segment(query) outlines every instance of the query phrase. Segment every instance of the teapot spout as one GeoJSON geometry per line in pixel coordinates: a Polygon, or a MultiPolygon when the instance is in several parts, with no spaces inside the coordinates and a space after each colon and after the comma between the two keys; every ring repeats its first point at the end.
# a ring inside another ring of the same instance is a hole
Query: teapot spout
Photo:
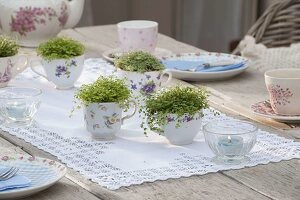
{"type": "Polygon", "coordinates": [[[78,22],[80,21],[83,11],[85,0],[70,0],[66,1],[68,2],[70,9],[69,16],[66,24],[64,28],[71,28],[77,25],[78,22]]]}

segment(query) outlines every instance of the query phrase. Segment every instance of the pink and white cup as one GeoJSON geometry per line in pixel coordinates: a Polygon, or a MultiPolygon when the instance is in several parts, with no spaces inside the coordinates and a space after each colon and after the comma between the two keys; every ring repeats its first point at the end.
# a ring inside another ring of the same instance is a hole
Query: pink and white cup
{"type": "Polygon", "coordinates": [[[121,45],[121,49],[123,52],[138,51],[145,51],[150,53],[154,53],[157,44],[158,30],[158,23],[153,21],[141,20],[132,20],[130,21],[124,21],[117,24],[118,30],[119,40],[121,45]]]}
{"type": "Polygon", "coordinates": [[[267,89],[269,93],[271,105],[275,113],[281,115],[300,115],[300,69],[286,68],[288,69],[276,69],[265,72],[265,81],[267,89]]]}

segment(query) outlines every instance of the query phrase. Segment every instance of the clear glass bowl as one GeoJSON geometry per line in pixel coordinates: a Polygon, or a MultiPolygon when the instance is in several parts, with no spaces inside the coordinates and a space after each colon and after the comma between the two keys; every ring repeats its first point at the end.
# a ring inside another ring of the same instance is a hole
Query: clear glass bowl
{"type": "Polygon", "coordinates": [[[205,138],[206,142],[210,148],[216,156],[212,160],[218,164],[238,164],[248,159],[246,156],[251,150],[256,143],[257,127],[249,122],[239,121],[222,121],[220,122],[212,122],[208,123],[203,127],[203,131],[205,138]]]}
{"type": "Polygon", "coordinates": [[[30,125],[32,121],[34,116],[39,108],[42,91],[39,89],[33,88],[11,87],[8,87],[0,89],[0,114],[4,121],[7,126],[23,126],[30,125]]]}

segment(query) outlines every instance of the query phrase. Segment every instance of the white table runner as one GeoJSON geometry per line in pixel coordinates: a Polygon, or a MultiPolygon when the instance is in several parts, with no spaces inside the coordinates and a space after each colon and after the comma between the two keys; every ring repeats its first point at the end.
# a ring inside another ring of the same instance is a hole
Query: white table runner
{"type": "MultiPolygon", "coordinates": [[[[126,122],[115,140],[111,141],[98,141],[92,140],[90,135],[84,128],[83,114],[80,110],[76,112],[72,118],[68,118],[73,105],[73,98],[74,90],[61,91],[54,89],[53,85],[42,78],[35,74],[30,69],[26,69],[22,74],[18,75],[10,85],[17,86],[28,86],[41,88],[43,91],[42,103],[40,108],[36,117],[36,121],[32,126],[24,128],[10,128],[0,125],[1,129],[22,139],[41,149],[54,155],[69,167],[81,173],[82,175],[103,186],[113,190],[125,186],[146,182],[150,182],[172,178],[187,177],[193,175],[202,175],[211,172],[216,172],[221,170],[238,169],[251,166],[295,158],[300,158],[300,143],[295,142],[260,130],[258,136],[257,143],[252,151],[249,155],[250,161],[235,166],[223,165],[217,165],[210,161],[213,156],[213,154],[205,143],[202,133],[199,133],[193,144],[184,146],[178,146],[170,145],[165,138],[154,133],[150,133],[148,137],[145,137],[136,119],[132,119],[126,122]]],[[[83,83],[92,82],[101,74],[100,71],[109,74],[113,69],[111,65],[101,59],[86,59],[83,75],[76,84],[77,87],[83,83]]],[[[205,110],[206,115],[203,120],[203,125],[211,120],[236,120],[223,114],[216,117],[209,111],[205,110]]]]}

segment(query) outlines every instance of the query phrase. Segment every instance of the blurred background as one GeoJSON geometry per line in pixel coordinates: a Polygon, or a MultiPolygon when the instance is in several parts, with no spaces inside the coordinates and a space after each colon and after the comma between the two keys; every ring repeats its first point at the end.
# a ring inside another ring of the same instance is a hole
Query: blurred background
{"type": "Polygon", "coordinates": [[[178,40],[209,51],[230,52],[243,37],[251,26],[263,12],[268,5],[276,0],[86,0],[84,13],[80,22],[77,26],[89,26],[96,25],[115,24],[121,21],[136,19],[145,19],[159,22],[159,32],[167,35],[178,40]]]}

